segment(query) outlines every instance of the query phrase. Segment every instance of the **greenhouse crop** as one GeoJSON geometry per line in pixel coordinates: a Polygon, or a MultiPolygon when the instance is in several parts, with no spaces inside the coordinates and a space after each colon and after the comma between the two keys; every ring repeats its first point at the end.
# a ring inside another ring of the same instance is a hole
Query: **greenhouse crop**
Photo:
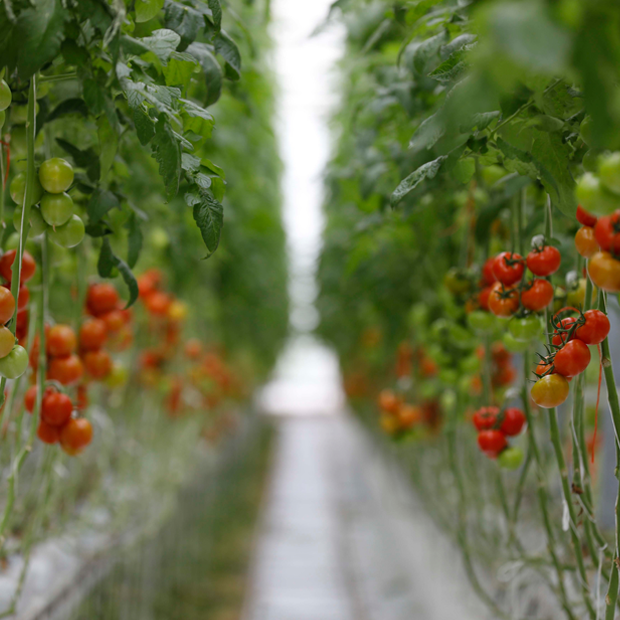
{"type": "Polygon", "coordinates": [[[347,51],[340,67],[341,104],[336,112],[337,144],[327,172],[325,244],[320,263],[320,334],[338,349],[348,396],[367,423],[387,435],[433,515],[460,546],[470,582],[496,618],[554,617],[614,619],[618,604],[620,530],[611,532],[599,522],[598,498],[613,472],[602,471],[597,418],[609,411],[617,450],[620,427],[620,411],[611,354],[609,311],[614,311],[620,289],[620,107],[620,4],[611,1],[547,0],[458,2],[446,0],[399,2],[340,0],[334,3],[329,17],[346,25],[347,51]]]}

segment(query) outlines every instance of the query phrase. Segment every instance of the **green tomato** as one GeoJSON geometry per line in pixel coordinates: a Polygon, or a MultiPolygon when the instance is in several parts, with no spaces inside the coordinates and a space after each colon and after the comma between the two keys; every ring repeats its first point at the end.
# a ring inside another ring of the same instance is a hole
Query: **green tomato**
{"type": "MultiPolygon", "coordinates": [[[[40,235],[48,229],[48,225],[44,220],[39,209],[37,207],[33,206],[30,211],[30,226],[29,237],[35,237],[40,235]]],[[[21,225],[22,209],[16,208],[13,214],[13,222],[16,232],[20,230],[21,225]]]]}
{"type": "Polygon", "coordinates": [[[581,123],[580,126],[579,132],[582,139],[588,146],[592,146],[592,119],[590,116],[586,116],[581,123]]]}
{"type": "Polygon", "coordinates": [[[485,183],[488,187],[492,186],[509,173],[505,169],[498,165],[490,165],[482,168],[482,177],[485,183]]]}
{"type": "Polygon", "coordinates": [[[443,282],[445,286],[452,295],[461,295],[467,292],[471,289],[472,283],[465,272],[463,270],[456,268],[452,268],[445,274],[443,282]]]}
{"type": "Polygon", "coordinates": [[[73,214],[74,206],[72,198],[66,193],[51,194],[46,192],[41,199],[41,213],[45,221],[51,226],[61,226],[67,222],[73,214]]]}
{"type": "Polygon", "coordinates": [[[52,158],[43,162],[39,170],[39,179],[44,189],[51,194],[59,194],[65,192],[72,184],[74,177],[74,172],[72,166],[65,160],[61,158],[52,158]]]}
{"type": "Polygon", "coordinates": [[[530,347],[529,342],[525,342],[518,340],[508,331],[503,333],[502,339],[503,343],[507,350],[513,353],[520,353],[525,351],[530,347]]]}
{"type": "Polygon", "coordinates": [[[6,251],[18,248],[20,235],[16,232],[11,233],[3,245],[3,249],[6,251]]]}
{"type": "Polygon", "coordinates": [[[542,334],[542,326],[540,320],[535,316],[531,315],[523,318],[512,318],[508,325],[510,333],[516,340],[523,342],[528,342],[534,339],[539,338],[542,334]]]}
{"type": "Polygon", "coordinates": [[[474,331],[481,332],[490,332],[496,327],[496,317],[492,313],[481,310],[474,310],[467,315],[468,324],[474,331]]]}
{"type": "Polygon", "coordinates": [[[599,178],[601,183],[608,189],[617,194],[620,194],[620,152],[602,154],[599,158],[599,178]]]}
{"type": "Polygon", "coordinates": [[[23,124],[27,123],[27,105],[13,105],[11,108],[11,123],[16,125],[23,124]]]}
{"type": "Polygon", "coordinates": [[[587,172],[577,180],[576,195],[578,201],[583,208],[597,215],[603,215],[611,213],[620,207],[620,198],[605,189],[602,185],[599,178],[590,172],[587,172]]]}
{"type": "Polygon", "coordinates": [[[11,103],[12,99],[12,93],[6,81],[2,79],[0,82],[0,110],[3,111],[7,109],[11,103]]]}
{"type": "Polygon", "coordinates": [[[159,250],[163,250],[167,248],[170,243],[170,239],[167,231],[161,227],[154,227],[151,231],[149,236],[149,240],[154,249],[159,250]]]}
{"type": "Polygon", "coordinates": [[[519,468],[523,462],[524,456],[523,452],[520,448],[514,447],[510,447],[502,451],[498,457],[497,461],[500,467],[510,470],[515,470],[519,468]]]}
{"type": "Polygon", "coordinates": [[[591,149],[584,154],[582,161],[582,165],[587,172],[597,173],[596,172],[598,169],[598,155],[591,149]]]}
{"type": "Polygon", "coordinates": [[[76,215],[72,215],[68,222],[63,225],[49,231],[49,237],[51,241],[65,248],[71,248],[77,246],[83,240],[85,233],[85,227],[81,218],[76,215]]]}
{"type": "MultiPolygon", "coordinates": [[[[26,172],[21,172],[12,179],[9,190],[11,197],[13,200],[20,208],[23,207],[26,181],[26,172]]],[[[32,204],[36,204],[40,201],[43,194],[43,190],[37,177],[35,175],[34,184],[34,192],[32,204]]]]}
{"type": "Polygon", "coordinates": [[[23,374],[26,370],[28,368],[29,358],[27,351],[21,345],[15,345],[12,351],[6,356],[0,359],[0,375],[9,379],[15,379],[23,374]]]}

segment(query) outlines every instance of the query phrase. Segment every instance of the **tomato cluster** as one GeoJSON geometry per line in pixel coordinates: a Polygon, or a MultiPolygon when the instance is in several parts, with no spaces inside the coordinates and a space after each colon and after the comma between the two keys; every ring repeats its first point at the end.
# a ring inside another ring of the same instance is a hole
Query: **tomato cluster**
{"type": "Polygon", "coordinates": [[[402,438],[411,434],[414,429],[421,428],[431,429],[436,428],[439,420],[439,408],[436,401],[426,401],[418,405],[407,402],[403,396],[389,389],[383,389],[377,397],[377,403],[379,410],[379,422],[382,429],[386,434],[396,438],[402,438]]]}
{"type": "Polygon", "coordinates": [[[500,465],[508,469],[515,469],[519,467],[523,459],[523,452],[517,447],[510,447],[508,438],[517,436],[521,433],[526,421],[525,413],[517,407],[509,407],[502,409],[496,406],[480,407],[474,414],[472,421],[478,432],[478,443],[480,450],[492,459],[497,459],[500,465]]]}
{"type": "Polygon", "coordinates": [[[537,405],[544,408],[553,408],[563,403],[568,396],[570,380],[584,371],[590,362],[591,354],[588,345],[598,345],[606,338],[610,330],[610,322],[606,315],[599,310],[593,309],[581,314],[577,318],[567,317],[559,321],[554,318],[554,331],[552,339],[552,352],[547,356],[542,358],[535,372],[537,379],[531,391],[532,398],[537,405]]]}
{"type": "MultiPolygon", "coordinates": [[[[75,456],[82,452],[85,447],[91,443],[93,435],[93,429],[91,424],[85,417],[79,417],[72,401],[69,395],[51,386],[46,388],[42,398],[39,425],[37,429],[37,435],[41,441],[47,444],[59,443],[62,449],[71,456],[75,456]]],[[[37,393],[37,386],[33,385],[27,391],[24,398],[24,407],[30,414],[34,411],[37,393]]]]}

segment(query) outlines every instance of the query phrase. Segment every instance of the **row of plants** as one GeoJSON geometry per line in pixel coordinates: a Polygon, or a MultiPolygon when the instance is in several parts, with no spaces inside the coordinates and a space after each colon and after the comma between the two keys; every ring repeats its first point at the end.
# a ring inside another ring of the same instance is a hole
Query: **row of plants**
{"type": "Polygon", "coordinates": [[[149,529],[171,509],[178,487],[196,464],[196,453],[242,425],[251,390],[267,376],[287,331],[287,310],[284,235],[280,219],[279,162],[272,129],[273,85],[267,64],[269,3],[209,0],[79,0],[24,0],[0,5],[1,220],[0,357],[0,465],[3,473],[0,488],[0,550],[6,570],[22,566],[16,588],[0,615],[13,614],[24,582],[33,545],[48,536],[99,529],[111,538],[132,527],[149,529]]]}
{"type": "Polygon", "coordinates": [[[390,3],[379,0],[337,0],[328,17],[346,25],[346,52],[341,64],[341,103],[333,119],[339,135],[326,175],[326,226],[319,268],[319,332],[339,353],[347,396],[364,421],[382,435],[405,466],[430,511],[459,545],[471,585],[497,618],[568,617],[614,620],[618,604],[620,531],[604,528],[600,519],[601,492],[614,488],[614,471],[601,470],[599,415],[607,414],[618,452],[620,413],[609,336],[612,325],[607,315],[620,291],[620,110],[617,106],[620,51],[620,6],[610,1],[491,0],[467,3],[438,0],[390,3]]]}

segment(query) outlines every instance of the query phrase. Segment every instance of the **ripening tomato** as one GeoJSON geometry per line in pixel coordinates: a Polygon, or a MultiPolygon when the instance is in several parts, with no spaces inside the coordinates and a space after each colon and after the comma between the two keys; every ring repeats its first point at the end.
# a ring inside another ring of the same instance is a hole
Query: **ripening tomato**
{"type": "Polygon", "coordinates": [[[65,452],[73,456],[79,453],[92,441],[93,431],[91,423],[86,418],[76,418],[71,420],[60,430],[60,442],[62,447],[65,452]]]}
{"type": "Polygon", "coordinates": [[[188,340],[185,344],[184,351],[186,356],[190,359],[195,359],[199,358],[202,352],[202,345],[198,339],[193,338],[188,340]]]}
{"type": "Polygon", "coordinates": [[[77,383],[83,377],[84,369],[81,359],[76,355],[72,354],[63,358],[53,358],[49,363],[47,376],[49,380],[55,380],[65,386],[77,383]]]}
{"type": "Polygon", "coordinates": [[[85,351],[92,350],[98,350],[105,344],[107,337],[107,328],[104,321],[98,318],[89,318],[80,326],[79,339],[80,349],[85,351]]]}
{"type": "Polygon", "coordinates": [[[524,412],[520,409],[516,407],[508,407],[504,412],[502,421],[499,429],[505,436],[516,436],[521,432],[526,420],[524,412]]]}
{"type": "Polygon", "coordinates": [[[561,255],[558,249],[553,246],[546,245],[540,249],[533,249],[527,256],[526,261],[528,269],[535,275],[540,276],[550,276],[559,269],[561,261],[561,255]]]}
{"type": "Polygon", "coordinates": [[[563,403],[567,398],[569,393],[569,384],[567,379],[560,374],[554,373],[545,376],[539,379],[532,388],[531,393],[532,399],[539,407],[546,408],[551,408],[556,407],[563,403]]]}
{"type": "Polygon", "coordinates": [[[594,228],[585,226],[579,229],[576,234],[574,240],[577,251],[582,257],[587,258],[591,257],[600,250],[599,245],[595,237],[594,228]]]}
{"type": "Polygon", "coordinates": [[[423,417],[421,407],[409,404],[403,404],[399,409],[397,414],[400,427],[405,430],[409,429],[422,420],[422,415],[423,417]]]}
{"type": "Polygon", "coordinates": [[[575,330],[575,336],[588,345],[595,345],[600,343],[608,336],[610,329],[610,322],[607,316],[601,310],[593,309],[584,313],[586,323],[575,330]]]}
{"type": "MultiPolygon", "coordinates": [[[[34,275],[36,268],[36,263],[30,252],[24,251],[22,255],[22,265],[20,277],[20,282],[23,283],[29,280],[34,275]]],[[[0,275],[9,282],[12,280],[12,267],[16,254],[16,250],[8,250],[0,259],[0,275]]]]}
{"type": "Polygon", "coordinates": [[[117,333],[124,327],[125,323],[125,319],[121,311],[117,309],[111,311],[100,315],[99,318],[105,323],[106,329],[108,333],[113,334],[117,333]]]}
{"type": "Polygon", "coordinates": [[[144,301],[147,311],[152,314],[158,316],[165,316],[172,302],[170,296],[163,292],[159,291],[155,291],[147,296],[144,301]]]}
{"type": "Polygon", "coordinates": [[[13,316],[15,309],[15,300],[12,294],[8,289],[4,287],[0,287],[0,323],[4,324],[8,322],[13,316]]]}
{"type": "Polygon", "coordinates": [[[554,358],[555,371],[565,377],[573,377],[579,374],[585,370],[590,362],[591,356],[588,346],[582,341],[577,338],[570,341],[557,351],[554,358]]]}
{"type": "Polygon", "coordinates": [[[620,292],[620,262],[614,258],[607,252],[598,252],[589,260],[588,267],[588,272],[593,283],[599,288],[605,291],[615,293],[620,292]]]}
{"type": "Polygon", "coordinates": [[[65,357],[70,355],[76,350],[77,344],[77,339],[74,330],[68,325],[59,324],[50,328],[47,334],[46,343],[46,351],[49,357],[65,357]]]}
{"type": "Polygon", "coordinates": [[[498,281],[507,286],[514,284],[520,280],[525,269],[523,259],[519,254],[507,252],[502,252],[495,257],[493,265],[493,272],[498,281]]]}
{"type": "Polygon", "coordinates": [[[0,326],[0,359],[6,356],[12,351],[15,344],[15,337],[11,331],[5,326],[0,326]]]}
{"type": "Polygon", "coordinates": [[[493,285],[489,297],[489,310],[498,317],[511,317],[519,308],[519,296],[517,290],[512,288],[504,289],[502,283],[498,282],[493,285]]]}
{"type": "Polygon", "coordinates": [[[162,273],[157,269],[153,268],[148,270],[140,276],[137,279],[140,297],[144,298],[157,289],[161,283],[163,279],[162,273]]]}
{"type": "Polygon", "coordinates": [[[90,313],[96,317],[116,309],[119,302],[119,296],[114,286],[108,283],[96,283],[89,287],[87,295],[86,304],[90,313]]]}
{"type": "Polygon", "coordinates": [[[612,215],[604,216],[599,218],[594,228],[594,236],[602,251],[610,252],[614,255],[620,254],[620,211],[615,211],[612,215]]]}
{"type": "Polygon", "coordinates": [[[89,375],[96,380],[101,380],[108,376],[112,369],[112,361],[107,351],[102,349],[94,351],[88,351],[84,354],[83,359],[84,366],[89,375]]]}
{"type": "Polygon", "coordinates": [[[494,273],[493,266],[494,268],[495,257],[489,257],[485,262],[482,269],[482,282],[486,287],[490,286],[495,283],[497,279],[494,273]]]}
{"type": "Polygon", "coordinates": [[[495,406],[480,407],[474,414],[472,418],[472,422],[478,431],[492,429],[495,425],[498,419],[498,416],[500,412],[499,408],[495,406]]]}
{"type": "MultiPolygon", "coordinates": [[[[575,332],[563,332],[556,329],[554,332],[552,339],[552,345],[559,346],[575,338],[575,332]]],[[[568,330],[576,323],[576,319],[573,317],[568,317],[560,320],[559,327],[563,330],[568,330]]]]}
{"type": "Polygon", "coordinates": [[[47,444],[54,444],[58,442],[60,438],[60,434],[61,430],[58,426],[54,426],[47,424],[44,420],[40,419],[37,431],[37,435],[40,440],[47,444]]]}
{"type": "Polygon", "coordinates": [[[381,391],[378,397],[378,404],[380,409],[387,412],[395,414],[397,413],[402,401],[396,394],[390,390],[385,389],[381,391]]]}
{"type": "Polygon", "coordinates": [[[521,302],[524,307],[532,311],[540,311],[547,307],[553,300],[554,294],[554,289],[550,282],[540,278],[536,278],[529,284],[529,288],[526,287],[521,294],[521,302]]]}
{"type": "Polygon", "coordinates": [[[553,364],[548,364],[541,360],[538,364],[534,372],[539,378],[546,375],[551,374],[555,374],[555,371],[553,369],[553,364]]]}
{"type": "Polygon", "coordinates": [[[593,227],[596,225],[598,218],[594,215],[584,209],[579,205],[577,208],[576,217],[579,223],[586,227],[593,227]]]}
{"type": "Polygon", "coordinates": [[[507,440],[503,433],[498,430],[489,429],[479,432],[478,437],[478,444],[481,450],[490,458],[496,458],[503,450],[507,448],[508,444],[507,440]]]}
{"type": "MultiPolygon", "coordinates": [[[[26,285],[22,285],[19,290],[18,299],[18,311],[24,310],[27,306],[30,299],[30,295],[28,287],[26,285]]],[[[2,285],[2,286],[10,291],[11,286],[10,283],[7,283],[2,285]]]]}
{"type": "Polygon", "coordinates": [[[41,418],[48,424],[52,426],[62,426],[67,423],[71,416],[73,409],[73,405],[70,397],[65,394],[55,391],[51,391],[45,395],[42,401],[41,412],[41,418]]]}

